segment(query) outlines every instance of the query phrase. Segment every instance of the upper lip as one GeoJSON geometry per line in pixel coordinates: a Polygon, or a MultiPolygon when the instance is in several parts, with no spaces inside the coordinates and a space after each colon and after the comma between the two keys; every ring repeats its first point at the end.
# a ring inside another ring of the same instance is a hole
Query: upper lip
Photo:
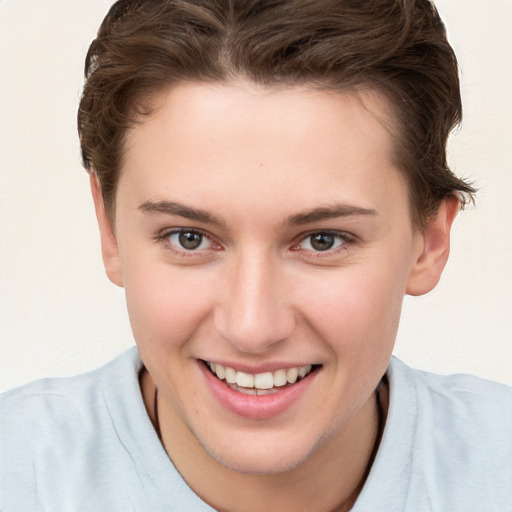
{"type": "Polygon", "coordinates": [[[269,362],[258,365],[251,365],[242,363],[216,359],[204,359],[201,361],[219,364],[225,367],[230,367],[237,371],[238,371],[250,374],[257,374],[269,372],[274,372],[281,369],[286,369],[310,365],[315,366],[319,366],[318,364],[307,362],[290,363],[288,362],[269,362]]]}

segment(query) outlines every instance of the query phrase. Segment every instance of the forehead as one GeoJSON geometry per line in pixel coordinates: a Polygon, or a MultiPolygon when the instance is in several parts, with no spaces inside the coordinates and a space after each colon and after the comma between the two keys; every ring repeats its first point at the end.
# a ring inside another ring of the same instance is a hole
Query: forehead
{"type": "MultiPolygon", "coordinates": [[[[276,131],[289,129],[289,122],[298,121],[297,129],[303,128],[303,121],[317,122],[316,129],[322,124],[328,125],[331,121],[340,122],[340,127],[345,120],[357,120],[357,124],[354,128],[378,138],[391,147],[394,136],[392,119],[394,118],[392,105],[384,94],[371,87],[355,87],[342,91],[336,91],[311,84],[289,86],[280,84],[274,85],[259,85],[249,81],[239,80],[234,82],[220,83],[184,82],[155,94],[148,102],[150,115],[139,117],[136,127],[142,126],[135,138],[143,137],[143,132],[164,127],[169,131],[169,136],[201,136],[204,131],[216,125],[219,133],[223,129],[235,128],[239,130],[247,119],[251,118],[256,128],[263,124],[276,131]],[[286,112],[286,118],[279,116],[286,112]]],[[[126,146],[128,151],[134,139],[132,130],[128,133],[126,146]]],[[[306,135],[314,139],[314,132],[308,129],[306,135]]],[[[210,137],[215,137],[216,133],[209,133],[210,137]]]]}
{"type": "Polygon", "coordinates": [[[399,184],[391,193],[405,194],[404,185],[394,163],[394,141],[388,129],[389,107],[384,97],[374,91],[354,90],[338,93],[303,87],[264,87],[243,82],[230,84],[183,84],[166,91],[155,98],[152,114],[144,118],[128,134],[125,147],[125,157],[118,190],[122,200],[123,183],[130,183],[129,190],[141,201],[182,195],[196,202],[212,201],[212,191],[234,203],[254,205],[256,196],[261,207],[274,208],[279,204],[279,194],[292,195],[313,208],[320,202],[345,201],[363,203],[370,198],[372,192],[391,192],[392,184],[399,184]]]}

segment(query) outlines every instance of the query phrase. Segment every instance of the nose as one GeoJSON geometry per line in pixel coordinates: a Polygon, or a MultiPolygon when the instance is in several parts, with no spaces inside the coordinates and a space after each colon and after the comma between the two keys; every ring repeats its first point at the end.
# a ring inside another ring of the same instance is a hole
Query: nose
{"type": "Polygon", "coordinates": [[[227,280],[223,285],[224,292],[215,313],[215,325],[218,332],[241,353],[258,355],[267,352],[275,345],[289,338],[295,327],[295,316],[290,297],[286,290],[286,277],[283,271],[281,262],[277,261],[270,256],[258,255],[253,253],[242,255],[232,262],[227,280]]]}

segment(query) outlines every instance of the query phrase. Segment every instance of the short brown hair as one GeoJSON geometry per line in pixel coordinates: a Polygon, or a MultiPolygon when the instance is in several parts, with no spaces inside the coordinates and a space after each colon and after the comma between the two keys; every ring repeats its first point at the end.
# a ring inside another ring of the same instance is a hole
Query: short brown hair
{"type": "Polygon", "coordinates": [[[179,82],[226,82],[240,77],[262,85],[284,84],[307,84],[336,91],[367,85],[384,93],[392,107],[397,162],[408,183],[413,221],[419,228],[435,215],[441,199],[457,194],[463,205],[475,192],[471,185],[455,176],[446,164],[446,144],[449,133],[460,122],[462,113],[457,62],[436,9],[429,0],[119,0],[110,9],[88,51],[85,68],[86,79],[78,114],[78,123],[84,166],[98,175],[107,212],[113,216],[116,189],[123,157],[123,144],[127,130],[148,110],[150,100],[156,93],[179,82]]]}

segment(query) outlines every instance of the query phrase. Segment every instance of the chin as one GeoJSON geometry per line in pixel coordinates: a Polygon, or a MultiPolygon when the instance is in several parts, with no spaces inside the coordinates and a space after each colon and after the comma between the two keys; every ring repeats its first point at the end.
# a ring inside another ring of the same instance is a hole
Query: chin
{"type": "Polygon", "coordinates": [[[228,469],[241,474],[264,475],[274,475],[288,472],[299,466],[304,460],[291,459],[289,456],[285,458],[277,458],[268,454],[259,454],[253,457],[220,457],[216,454],[209,451],[208,453],[220,464],[228,469]]]}
{"type": "Polygon", "coordinates": [[[311,447],[305,447],[304,443],[298,442],[293,443],[263,442],[256,444],[246,441],[240,450],[235,451],[238,446],[234,443],[229,446],[217,446],[213,448],[201,443],[202,448],[219,464],[235,472],[245,474],[272,475],[284,473],[294,470],[307,460],[314,452],[328,440],[315,442],[311,447]],[[250,450],[247,444],[251,444],[250,450]]]}

